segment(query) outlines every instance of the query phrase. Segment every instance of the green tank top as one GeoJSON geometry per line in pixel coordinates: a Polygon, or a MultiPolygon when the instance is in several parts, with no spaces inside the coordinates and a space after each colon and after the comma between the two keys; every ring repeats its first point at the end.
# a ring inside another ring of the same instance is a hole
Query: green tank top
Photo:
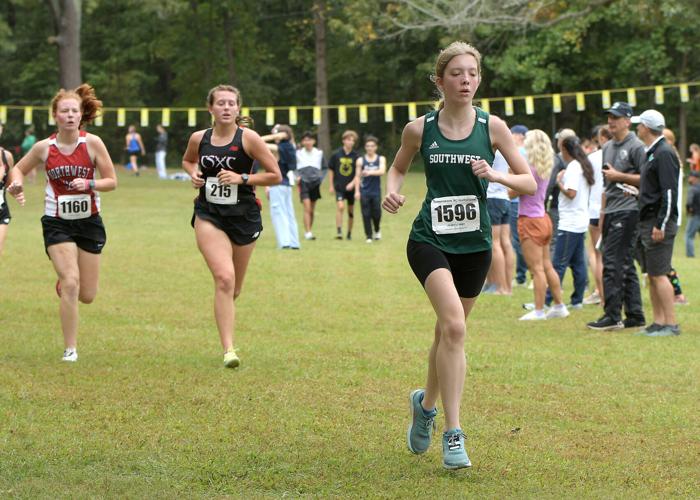
{"type": "Polygon", "coordinates": [[[425,199],[412,227],[409,238],[417,242],[429,243],[447,253],[456,254],[467,254],[491,249],[491,224],[486,203],[488,180],[477,178],[472,172],[470,160],[484,159],[492,166],[494,158],[488,127],[489,114],[475,106],[476,122],[470,135],[463,140],[451,140],[444,137],[438,127],[439,111],[434,111],[425,115],[421,147],[421,154],[424,160],[427,190],[425,199]]]}

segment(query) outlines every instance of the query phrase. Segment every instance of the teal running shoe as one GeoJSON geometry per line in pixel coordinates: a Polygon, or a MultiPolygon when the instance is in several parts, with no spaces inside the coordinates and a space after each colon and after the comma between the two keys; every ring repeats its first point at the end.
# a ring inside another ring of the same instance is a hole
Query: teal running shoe
{"type": "Polygon", "coordinates": [[[435,429],[435,423],[434,419],[438,412],[437,408],[432,409],[430,412],[426,412],[423,408],[421,403],[423,399],[425,390],[421,389],[416,389],[410,393],[409,400],[409,405],[411,416],[411,421],[408,428],[407,435],[407,444],[410,451],[415,454],[421,454],[427,451],[431,442],[432,436],[435,429]]]}
{"type": "Polygon", "coordinates": [[[465,449],[464,442],[467,436],[459,429],[453,429],[444,433],[442,441],[443,449],[443,467],[450,470],[471,467],[471,463],[465,449]]]}

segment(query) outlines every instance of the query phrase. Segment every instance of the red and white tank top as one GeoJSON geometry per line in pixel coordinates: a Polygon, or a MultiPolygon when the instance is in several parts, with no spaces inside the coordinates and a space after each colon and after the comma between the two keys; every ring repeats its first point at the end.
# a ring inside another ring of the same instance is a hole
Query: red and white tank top
{"type": "Polygon", "coordinates": [[[100,205],[99,194],[93,190],[83,191],[74,190],[69,187],[72,180],[76,178],[94,179],[95,167],[88,153],[86,131],[81,131],[75,148],[71,154],[65,155],[59,149],[56,142],[56,134],[52,134],[49,139],[49,150],[45,168],[47,177],[45,204],[45,215],[68,220],[83,219],[99,213],[100,205]]]}

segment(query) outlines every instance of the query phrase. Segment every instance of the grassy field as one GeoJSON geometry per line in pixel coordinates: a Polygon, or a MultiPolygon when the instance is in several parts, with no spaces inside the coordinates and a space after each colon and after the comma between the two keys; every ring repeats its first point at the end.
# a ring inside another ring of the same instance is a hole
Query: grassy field
{"type": "Polygon", "coordinates": [[[55,275],[43,249],[40,224],[43,185],[29,186],[27,207],[12,206],[13,218],[0,271],[0,497],[128,497],[132,498],[330,496],[344,497],[609,498],[700,496],[699,384],[700,378],[700,273],[694,261],[683,256],[682,242],[677,240],[675,263],[691,305],[677,309],[683,332],[680,337],[655,339],[633,336],[631,331],[600,333],[585,329],[585,322],[598,317],[601,310],[591,305],[565,319],[525,325],[517,320],[532,292],[518,288],[512,297],[481,296],[468,324],[468,374],[461,415],[473,469],[454,473],[442,470],[439,441],[424,456],[412,456],[405,447],[408,392],[423,384],[435,315],[405,260],[405,241],[424,189],[421,174],[410,174],[405,189],[409,203],[399,216],[383,216],[382,242],[366,245],[358,224],[353,241],[334,241],[334,203],[327,193],[319,202],[315,242],[304,242],[301,252],[277,251],[267,208],[262,215],[266,227],[254,253],[238,308],[237,339],[243,366],[236,371],[224,369],[212,311],[213,285],[189,225],[193,192],[188,183],[157,180],[151,170],[138,179],[121,174],[119,190],[103,195],[103,214],[109,237],[102,261],[101,289],[95,304],[81,307],[78,364],[61,363],[62,345],[54,289],[55,275]]]}

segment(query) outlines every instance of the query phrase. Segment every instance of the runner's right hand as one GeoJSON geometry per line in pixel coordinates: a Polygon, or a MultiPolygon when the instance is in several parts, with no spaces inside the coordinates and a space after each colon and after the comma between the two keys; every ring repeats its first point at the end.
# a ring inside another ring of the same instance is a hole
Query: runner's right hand
{"type": "Polygon", "coordinates": [[[386,195],[382,203],[382,207],[388,212],[393,214],[397,213],[400,207],[404,205],[405,200],[405,196],[395,193],[391,192],[386,195]]]}

